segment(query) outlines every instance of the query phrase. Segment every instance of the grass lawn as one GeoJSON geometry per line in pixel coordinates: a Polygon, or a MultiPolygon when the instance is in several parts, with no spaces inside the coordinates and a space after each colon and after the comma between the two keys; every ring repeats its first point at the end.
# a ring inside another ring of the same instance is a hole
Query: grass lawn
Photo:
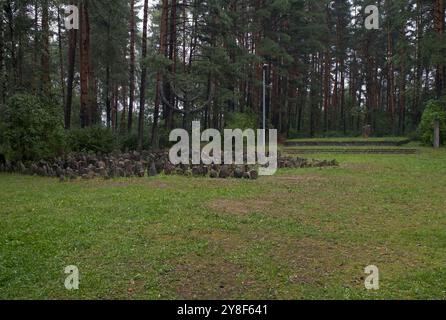
{"type": "Polygon", "coordinates": [[[362,299],[369,298],[446,299],[446,150],[421,149],[416,155],[305,155],[323,159],[336,158],[341,164],[340,168],[283,170],[274,177],[264,177],[257,181],[225,180],[161,176],[154,178],[81,181],[61,183],[56,179],[0,174],[0,299],[86,299],[95,298],[118,299],[174,299],[178,298],[241,299],[362,299]],[[64,288],[64,268],[69,265],[77,265],[81,273],[80,291],[69,291],[64,288]],[[380,291],[367,291],[364,287],[364,268],[373,264],[380,268],[380,291]]]}
{"type": "Polygon", "coordinates": [[[328,142],[382,142],[396,142],[407,141],[408,139],[404,137],[373,137],[369,138],[357,137],[342,137],[340,138],[319,138],[297,139],[290,139],[286,141],[291,142],[321,142],[319,143],[328,142]]]}

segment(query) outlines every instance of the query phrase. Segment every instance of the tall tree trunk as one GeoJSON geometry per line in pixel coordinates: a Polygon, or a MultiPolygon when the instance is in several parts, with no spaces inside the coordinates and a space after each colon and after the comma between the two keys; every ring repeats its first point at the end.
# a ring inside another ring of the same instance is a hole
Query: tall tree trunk
{"type": "Polygon", "coordinates": [[[345,135],[347,134],[346,112],[345,107],[346,109],[345,102],[345,70],[344,59],[341,59],[341,91],[340,89],[341,96],[340,100],[341,112],[341,123],[344,136],[345,135]]]}
{"type": "Polygon", "coordinates": [[[0,5],[0,103],[4,104],[6,95],[5,96],[6,90],[4,72],[4,27],[3,18],[4,12],[3,3],[1,0],[0,5]]]}
{"type": "Polygon", "coordinates": [[[90,56],[90,29],[88,5],[89,0],[82,0],[80,17],[81,23],[80,27],[81,31],[80,46],[80,67],[81,89],[81,97],[80,114],[81,126],[82,128],[86,127],[91,126],[92,121],[91,116],[91,101],[90,97],[92,85],[90,71],[91,73],[90,56]]]}
{"type": "Polygon", "coordinates": [[[76,58],[77,38],[78,30],[74,29],[69,30],[69,34],[68,63],[67,88],[66,102],[65,107],[64,113],[65,123],[65,129],[70,129],[71,125],[72,101],[73,96],[74,78],[76,58]]]}
{"type": "Polygon", "coordinates": [[[135,85],[135,62],[136,58],[135,49],[136,34],[135,11],[135,0],[131,0],[130,24],[130,67],[129,98],[128,122],[127,130],[130,134],[133,124],[133,111],[134,107],[135,85]]]}
{"type": "Polygon", "coordinates": [[[141,74],[140,97],[140,108],[139,112],[138,133],[138,149],[142,151],[143,145],[144,124],[145,114],[145,94],[146,88],[147,68],[145,60],[147,56],[147,38],[148,16],[148,0],[145,0],[144,3],[143,33],[142,40],[142,70],[141,74]]]}
{"type": "Polygon", "coordinates": [[[329,129],[329,113],[330,93],[331,89],[330,87],[331,65],[331,60],[329,50],[327,50],[325,54],[325,58],[324,79],[324,130],[326,133],[329,129]]]}
{"type": "Polygon", "coordinates": [[[110,74],[111,72],[109,63],[107,62],[106,69],[106,73],[105,90],[105,94],[106,114],[106,120],[107,128],[110,128],[111,126],[111,108],[110,89],[110,84],[111,86],[110,79],[110,74]]]}
{"type": "Polygon", "coordinates": [[[415,76],[415,89],[412,112],[412,123],[414,127],[418,124],[421,118],[421,112],[419,104],[421,103],[422,76],[423,75],[422,56],[422,46],[423,30],[422,7],[421,9],[422,4],[421,0],[417,0],[417,5],[416,28],[416,46],[415,61],[416,65],[414,70],[415,76]]]}
{"type": "MultiPolygon", "coordinates": [[[[126,122],[128,113],[127,108],[128,108],[127,99],[127,84],[121,87],[122,96],[122,100],[123,110],[121,116],[119,127],[120,134],[125,134],[127,131],[128,122],[127,121],[126,122]]],[[[116,97],[117,101],[119,100],[118,95],[118,88],[116,85],[116,97]]]]}
{"type": "Polygon", "coordinates": [[[18,78],[17,71],[16,43],[15,38],[16,38],[15,25],[15,19],[13,10],[12,1],[10,0],[5,5],[5,13],[7,21],[8,31],[8,35],[10,43],[10,59],[11,61],[6,71],[8,75],[8,87],[9,91],[13,91],[16,89],[17,79],[18,78]]]}
{"type": "MultiPolygon", "coordinates": [[[[170,34],[169,45],[169,59],[171,60],[172,64],[170,68],[170,72],[175,80],[176,69],[177,49],[177,0],[172,0],[171,4],[170,21],[169,36],[170,34]]],[[[168,108],[168,111],[166,124],[168,129],[173,129],[173,117],[174,111],[172,108],[168,108]]],[[[172,82],[169,86],[169,90],[168,92],[170,99],[170,105],[175,106],[176,104],[176,100],[172,89],[173,85],[172,82]]]]}
{"type": "Polygon", "coordinates": [[[62,41],[63,43],[62,32],[60,7],[58,5],[57,10],[58,31],[58,39],[59,59],[60,79],[61,92],[62,98],[63,106],[65,106],[66,97],[65,92],[65,72],[64,67],[63,52],[63,48],[62,41]]]}
{"type": "MultiPolygon", "coordinates": [[[[113,89],[111,91],[111,78],[110,80],[111,74],[111,68],[109,59],[107,59],[106,66],[106,72],[105,89],[105,93],[106,115],[106,123],[108,128],[112,127],[111,126],[112,115],[111,112],[111,102],[110,93],[113,89]]],[[[107,23],[107,38],[110,43],[111,41],[111,12],[109,12],[109,17],[107,23]]]]}
{"type": "MultiPolygon", "coordinates": [[[[169,21],[169,0],[162,0],[162,13],[161,17],[160,36],[160,48],[165,58],[169,58],[168,47],[168,43],[169,21]],[[165,45],[164,51],[162,47],[163,41],[165,45]]],[[[163,87],[162,87],[165,92],[165,95],[168,101],[170,98],[169,85],[164,77],[162,78],[163,84],[162,82],[163,87]]],[[[163,102],[163,108],[162,113],[164,121],[167,118],[168,112],[168,108],[169,108],[167,104],[163,102]]]]}
{"type": "MultiPolygon", "coordinates": [[[[152,129],[151,142],[152,149],[158,149],[159,145],[158,140],[158,131],[160,107],[160,95],[159,91],[164,82],[160,73],[158,73],[157,76],[156,93],[155,104],[154,117],[152,129]]],[[[162,11],[160,27],[160,54],[166,56],[167,56],[167,43],[168,21],[168,0],[162,0],[162,11]]],[[[165,110],[167,107],[163,102],[163,109],[165,110]]],[[[163,86],[162,90],[166,89],[163,86]]]]}
{"type": "Polygon", "coordinates": [[[394,77],[393,54],[393,46],[392,31],[389,22],[387,33],[387,109],[389,116],[392,132],[395,133],[395,107],[394,86],[394,77]]]}
{"type": "Polygon", "coordinates": [[[39,45],[39,37],[40,37],[38,20],[39,14],[38,9],[39,11],[39,0],[35,0],[34,3],[34,7],[33,28],[34,28],[33,33],[34,48],[33,49],[33,57],[32,66],[34,71],[33,74],[33,89],[35,92],[39,91],[40,82],[40,78],[38,70],[40,69],[40,66],[38,61],[39,59],[39,54],[40,50],[39,45]]]}
{"type": "Polygon", "coordinates": [[[117,119],[118,115],[117,115],[118,95],[118,85],[114,84],[111,89],[111,96],[110,109],[111,116],[110,114],[111,126],[112,130],[115,134],[117,131],[117,125],[118,127],[117,119]]]}
{"type": "Polygon", "coordinates": [[[50,41],[49,18],[49,0],[43,0],[42,7],[42,51],[41,62],[42,74],[41,78],[42,84],[42,91],[45,95],[49,95],[51,90],[50,75],[50,41]]]}
{"type": "MultiPolygon", "coordinates": [[[[445,7],[444,0],[435,0],[434,9],[434,22],[435,32],[437,33],[440,43],[444,42],[443,36],[444,38],[445,24],[445,7]]],[[[436,81],[437,95],[440,96],[444,93],[446,86],[446,65],[443,63],[436,65],[436,81]]]]}
{"type": "Polygon", "coordinates": [[[405,65],[402,61],[401,68],[402,71],[400,76],[399,95],[399,134],[404,135],[405,131],[405,127],[406,105],[406,82],[405,65]]]}
{"type": "Polygon", "coordinates": [[[311,65],[311,74],[310,95],[310,99],[309,103],[310,109],[310,120],[309,118],[310,126],[309,124],[310,130],[310,137],[314,137],[316,129],[316,109],[317,103],[316,99],[317,93],[317,86],[316,82],[317,77],[316,56],[317,55],[313,54],[310,61],[311,65]]]}

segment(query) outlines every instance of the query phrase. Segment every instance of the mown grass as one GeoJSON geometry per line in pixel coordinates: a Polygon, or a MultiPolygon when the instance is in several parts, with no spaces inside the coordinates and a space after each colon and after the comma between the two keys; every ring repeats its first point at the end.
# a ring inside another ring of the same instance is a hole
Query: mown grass
{"type": "Polygon", "coordinates": [[[396,142],[407,141],[408,139],[404,137],[373,137],[369,138],[357,137],[345,137],[337,138],[333,137],[334,138],[304,138],[290,139],[286,141],[291,142],[311,142],[315,143],[332,142],[379,142],[396,142]]]}
{"type": "Polygon", "coordinates": [[[340,168],[283,170],[274,177],[264,177],[257,181],[223,180],[161,176],[154,178],[81,181],[62,183],[54,179],[13,175],[0,175],[0,299],[206,299],[425,299],[446,299],[446,178],[446,150],[421,149],[417,155],[305,155],[309,157],[327,159],[336,158],[341,164],[340,168]],[[372,292],[364,288],[364,268],[370,264],[378,265],[381,275],[381,290],[372,292]],[[69,291],[64,288],[64,268],[69,265],[77,265],[81,274],[80,291],[69,291]]]}

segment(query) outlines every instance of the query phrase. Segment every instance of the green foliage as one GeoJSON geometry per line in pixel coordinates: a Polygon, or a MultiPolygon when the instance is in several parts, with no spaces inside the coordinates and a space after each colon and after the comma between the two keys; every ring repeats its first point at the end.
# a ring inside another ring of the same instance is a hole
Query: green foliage
{"type": "Polygon", "coordinates": [[[240,129],[244,130],[249,129],[256,129],[259,127],[258,123],[258,119],[257,115],[250,113],[234,113],[230,115],[230,116],[226,126],[227,129],[240,129]]]}
{"type": "MultiPolygon", "coordinates": [[[[122,135],[119,136],[118,141],[118,146],[121,151],[128,151],[137,150],[138,148],[138,135],[137,131],[133,131],[133,132],[122,135]]],[[[148,134],[144,134],[143,137],[143,144],[142,146],[144,150],[145,150],[149,149],[150,145],[148,134]]]]}
{"type": "Polygon", "coordinates": [[[421,140],[424,144],[428,145],[432,145],[434,140],[434,125],[435,121],[440,121],[440,126],[441,144],[446,140],[446,113],[444,109],[443,103],[437,100],[430,100],[427,104],[426,108],[423,114],[422,119],[418,131],[421,140]]]}
{"type": "Polygon", "coordinates": [[[110,129],[98,126],[95,126],[90,128],[78,129],[71,130],[68,134],[68,147],[69,151],[76,152],[80,152],[109,153],[116,149],[117,145],[115,137],[110,129]]]}
{"type": "Polygon", "coordinates": [[[5,105],[1,107],[0,114],[0,150],[5,154],[7,158],[13,161],[24,160],[33,160],[50,157],[54,156],[63,152],[64,148],[65,135],[63,127],[63,121],[61,113],[53,104],[45,101],[35,96],[27,94],[16,94],[9,99],[5,105]]]}

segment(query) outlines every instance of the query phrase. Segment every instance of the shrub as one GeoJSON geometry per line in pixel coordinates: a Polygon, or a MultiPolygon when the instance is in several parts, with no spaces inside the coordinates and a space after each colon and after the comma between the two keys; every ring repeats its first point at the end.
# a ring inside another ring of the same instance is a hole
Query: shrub
{"type": "Polygon", "coordinates": [[[443,106],[441,102],[436,100],[432,100],[427,103],[426,109],[423,114],[418,130],[419,137],[422,142],[427,145],[432,145],[434,140],[434,125],[435,121],[440,121],[440,129],[441,141],[443,144],[446,139],[446,114],[444,110],[443,106]]]}
{"type": "Polygon", "coordinates": [[[256,115],[252,113],[234,113],[229,116],[229,120],[227,122],[226,128],[229,129],[240,129],[244,130],[249,129],[255,129],[259,128],[258,119],[257,115],[256,115]]]}
{"type": "Polygon", "coordinates": [[[65,135],[63,125],[62,114],[55,105],[44,101],[35,96],[27,94],[17,94],[8,99],[7,103],[1,107],[0,114],[0,149],[8,159],[14,161],[25,160],[33,160],[52,157],[63,152],[64,148],[65,135]]]}
{"type": "Polygon", "coordinates": [[[109,153],[117,148],[117,144],[114,135],[110,129],[99,126],[94,126],[90,128],[78,129],[73,129],[69,131],[68,136],[68,149],[73,152],[78,152],[109,153]]]}

